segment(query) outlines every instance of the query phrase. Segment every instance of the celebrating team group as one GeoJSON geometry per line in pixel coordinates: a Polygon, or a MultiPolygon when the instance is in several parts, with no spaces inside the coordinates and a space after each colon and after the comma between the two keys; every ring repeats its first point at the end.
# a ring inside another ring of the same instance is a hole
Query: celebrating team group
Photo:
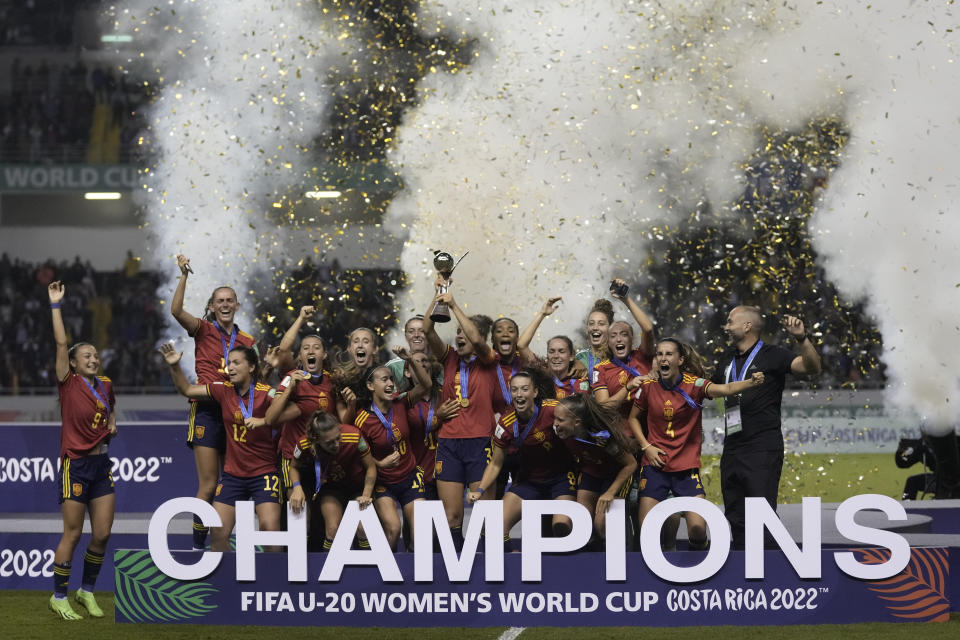
{"type": "MultiPolygon", "coordinates": [[[[725,439],[720,471],[724,504],[736,547],[743,547],[744,497],[761,496],[775,506],[783,457],[780,403],[787,373],[814,375],[821,369],[818,353],[800,318],[785,315],[781,323],[796,343],[791,349],[762,341],[763,317],[759,309],[741,305],[730,310],[724,329],[731,345],[710,374],[693,347],[675,338],[656,338],[652,321],[632,299],[623,280],[613,281],[610,294],[639,327],[639,340],[629,319],[616,319],[612,300],[598,299],[586,318],[587,345],[578,352],[569,336],[552,336],[539,354],[533,340],[543,320],[557,310],[560,298],[548,298],[523,329],[512,319],[465,314],[453,293],[452,282],[438,276],[436,295],[403,327],[407,345],[392,348],[396,358],[381,365],[376,332],[356,327],[346,335],[346,360],[331,367],[325,341],[304,331],[318,311],[305,305],[278,345],[259,355],[253,338],[234,323],[239,298],[229,285],[214,290],[200,318],[184,310],[190,259],[178,255],[180,275],[170,312],[195,343],[195,385],[180,367],[181,354],[170,343],[160,348],[178,392],[191,400],[187,440],[194,453],[198,477],[197,497],[212,503],[223,524],[209,532],[211,549],[228,551],[237,501],[253,501],[261,530],[280,530],[285,502],[297,513],[307,510],[312,548],[329,550],[348,502],[375,509],[392,548],[410,548],[415,501],[440,499],[456,546],[461,546],[465,504],[501,497],[504,517],[503,540],[510,547],[509,531],[520,521],[522,500],[576,500],[593,514],[596,542],[605,537],[605,515],[613,499],[628,496],[636,482],[638,524],[657,503],[671,496],[705,497],[701,480],[702,406],[707,399],[724,398],[725,439]],[[443,307],[457,324],[454,345],[445,344],[434,329],[444,318],[443,307]]],[[[75,600],[94,616],[102,615],[91,594],[113,522],[114,498],[107,446],[117,431],[111,380],[100,376],[97,348],[84,342],[68,347],[60,306],[66,287],[56,281],[48,287],[57,349],[56,369],[62,412],[60,501],[65,530],[54,559],[54,592],[49,606],[64,619],[79,619],[66,597],[71,561],[88,510],[93,534],[84,561],[83,585],[75,600]]],[[[690,549],[704,549],[710,544],[706,524],[696,513],[685,514],[690,549]]],[[[195,518],[193,547],[206,548],[208,530],[195,518]]],[[[552,526],[562,536],[572,524],[566,516],[555,515],[552,526]]],[[[361,530],[354,542],[360,549],[369,545],[361,530]]]]}

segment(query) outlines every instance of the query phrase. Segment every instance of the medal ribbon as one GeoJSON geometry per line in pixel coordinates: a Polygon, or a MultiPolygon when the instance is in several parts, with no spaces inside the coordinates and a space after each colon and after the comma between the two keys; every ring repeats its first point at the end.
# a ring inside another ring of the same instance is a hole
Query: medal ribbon
{"type": "MultiPolygon", "coordinates": [[[[508,405],[512,404],[512,395],[509,390],[509,388],[505,381],[502,370],[502,368],[498,363],[497,370],[497,374],[501,390],[506,404],[508,405]]],[[[511,379],[517,372],[517,360],[515,357],[510,377],[511,379]]],[[[462,374],[461,379],[462,381],[462,374]]]]}
{"type": "Polygon", "coordinates": [[[102,398],[96,389],[84,376],[80,376],[81,378],[88,387],[97,401],[105,408],[105,412],[104,417],[108,417],[111,410],[109,405],[106,399],[108,394],[107,393],[100,378],[95,376],[95,383],[101,390],[103,394],[102,398]]]}
{"type": "Polygon", "coordinates": [[[516,445],[515,446],[520,447],[530,433],[539,414],[539,405],[535,405],[533,415],[521,434],[519,431],[519,416],[513,427],[514,437],[516,445]]]}
{"type": "Polygon", "coordinates": [[[248,394],[247,403],[245,406],[243,398],[239,393],[239,389],[237,392],[238,393],[239,407],[243,416],[248,419],[253,417],[254,390],[257,383],[251,380],[248,394]]]}
{"type": "Polygon", "coordinates": [[[371,406],[371,409],[377,416],[387,434],[387,439],[389,444],[393,445],[395,440],[393,432],[393,417],[394,409],[392,405],[388,415],[385,417],[374,402],[371,406]]]}
{"type": "Polygon", "coordinates": [[[743,380],[746,373],[758,352],[763,345],[764,344],[762,340],[758,340],[758,341],[750,353],[741,371],[737,371],[736,359],[735,355],[732,359],[730,368],[727,372],[726,377],[726,382],[730,382],[732,373],[732,380],[735,382],[743,380]]]}

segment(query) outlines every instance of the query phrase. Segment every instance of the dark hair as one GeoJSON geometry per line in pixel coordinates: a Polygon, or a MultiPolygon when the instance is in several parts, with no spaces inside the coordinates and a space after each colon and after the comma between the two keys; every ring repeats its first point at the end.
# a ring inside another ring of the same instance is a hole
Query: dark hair
{"type": "Polygon", "coordinates": [[[589,313],[599,312],[605,315],[609,323],[614,323],[614,311],[612,303],[606,299],[602,298],[595,301],[589,313]]]}
{"type": "Polygon", "coordinates": [[[255,349],[247,346],[239,345],[231,349],[229,353],[237,352],[241,352],[243,353],[248,364],[253,365],[253,371],[251,374],[251,380],[254,384],[258,380],[259,374],[259,357],[255,349]]]}
{"type": "Polygon", "coordinates": [[[204,309],[204,320],[211,321],[215,320],[215,313],[210,308],[214,301],[217,292],[224,289],[230,290],[233,294],[235,299],[237,299],[236,291],[230,286],[222,285],[224,286],[219,286],[214,289],[209,298],[204,309]]]}
{"type": "Polygon", "coordinates": [[[596,436],[605,430],[621,449],[632,453],[636,447],[635,443],[624,434],[622,426],[622,418],[617,407],[603,404],[598,402],[589,394],[573,394],[559,400],[559,404],[563,406],[575,416],[590,436],[596,436]]]}
{"type": "Polygon", "coordinates": [[[556,398],[556,388],[551,378],[538,368],[530,367],[526,367],[510,377],[510,381],[518,377],[525,377],[531,380],[538,392],[537,400],[541,401],[546,398],[556,398]]]}
{"type": "Polygon", "coordinates": [[[470,317],[470,319],[474,324],[479,333],[483,342],[487,342],[493,322],[490,317],[483,314],[477,314],[470,317]]]}
{"type": "Polygon", "coordinates": [[[680,356],[684,359],[680,367],[681,371],[694,375],[701,378],[705,378],[707,374],[702,358],[691,345],[672,337],[666,337],[657,341],[657,345],[666,342],[670,342],[676,345],[680,356]]]}

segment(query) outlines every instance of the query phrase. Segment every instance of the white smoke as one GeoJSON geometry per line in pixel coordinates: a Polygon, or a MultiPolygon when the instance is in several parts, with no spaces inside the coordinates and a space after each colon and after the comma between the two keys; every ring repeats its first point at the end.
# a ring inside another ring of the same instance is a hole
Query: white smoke
{"type": "Polygon", "coordinates": [[[951,272],[960,241],[954,209],[958,188],[948,160],[960,137],[953,98],[960,86],[953,47],[955,20],[949,5],[915,1],[904,7],[848,1],[817,3],[662,2],[425,1],[419,18],[423,30],[473,39],[476,57],[467,69],[451,76],[437,72],[424,81],[424,103],[403,123],[392,159],[408,187],[392,204],[388,218],[394,233],[410,232],[401,263],[414,282],[401,305],[401,315],[423,310],[431,295],[431,250],[471,251],[454,276],[470,311],[515,317],[522,325],[547,295],[563,294],[568,305],[545,332],[573,331],[611,276],[635,274],[646,250],[639,233],[655,221],[677,220],[703,198],[722,211],[743,187],[736,171],[754,149],[760,125],[795,129],[820,116],[841,116],[852,136],[813,223],[817,249],[824,255],[828,274],[848,297],[865,298],[882,331],[894,402],[927,416],[943,430],[957,418],[957,376],[950,373],[948,357],[960,351],[960,332],[951,318],[958,301],[957,277],[951,272]]]}

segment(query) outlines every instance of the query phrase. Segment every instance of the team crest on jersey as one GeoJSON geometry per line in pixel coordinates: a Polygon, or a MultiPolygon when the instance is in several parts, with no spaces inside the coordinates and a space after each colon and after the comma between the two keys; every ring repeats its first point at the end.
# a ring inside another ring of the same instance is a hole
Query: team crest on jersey
{"type": "Polygon", "coordinates": [[[82,493],[82,485],[79,483],[73,483],[72,485],[72,489],[73,495],[79,497],[82,493]]]}
{"type": "Polygon", "coordinates": [[[440,459],[435,462],[434,476],[440,476],[442,472],[442,469],[443,463],[440,459]]]}
{"type": "Polygon", "coordinates": [[[196,435],[197,439],[202,439],[204,436],[205,430],[205,426],[200,425],[202,426],[198,426],[194,429],[196,430],[196,435]]]}

